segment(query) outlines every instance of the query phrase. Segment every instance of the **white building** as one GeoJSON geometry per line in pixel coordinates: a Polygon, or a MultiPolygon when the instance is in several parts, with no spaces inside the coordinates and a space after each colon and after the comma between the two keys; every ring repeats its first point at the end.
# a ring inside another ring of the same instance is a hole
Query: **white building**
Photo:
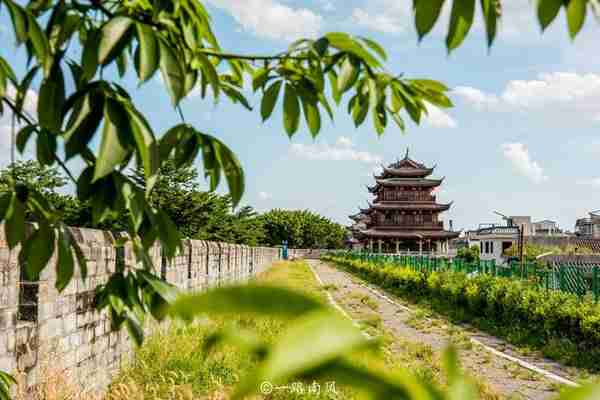
{"type": "Polygon", "coordinates": [[[478,246],[480,249],[480,260],[495,260],[497,265],[501,265],[506,263],[507,257],[504,253],[512,246],[518,244],[519,236],[519,228],[514,226],[493,226],[480,228],[476,231],[470,232],[467,238],[469,246],[478,246]]]}

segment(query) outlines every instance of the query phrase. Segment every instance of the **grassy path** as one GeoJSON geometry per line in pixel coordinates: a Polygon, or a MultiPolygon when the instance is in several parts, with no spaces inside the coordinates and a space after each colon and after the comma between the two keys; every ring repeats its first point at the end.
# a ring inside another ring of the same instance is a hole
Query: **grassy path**
{"type": "Polygon", "coordinates": [[[468,330],[450,323],[446,319],[436,317],[421,309],[415,313],[409,312],[400,304],[394,305],[378,296],[364,287],[359,279],[341,271],[326,263],[315,261],[313,267],[337,301],[374,334],[378,331],[383,330],[392,336],[393,347],[397,347],[403,352],[402,346],[427,349],[423,351],[435,359],[448,342],[454,342],[461,350],[461,359],[467,371],[488,386],[490,392],[499,393],[501,397],[515,398],[546,399],[555,397],[558,393],[559,387],[556,383],[511,362],[484,351],[480,347],[473,346],[469,338],[475,336],[478,340],[490,342],[493,338],[483,337],[477,332],[468,330]]]}
{"type": "MultiPolygon", "coordinates": [[[[240,378],[255,367],[256,362],[253,357],[232,346],[222,346],[215,352],[208,355],[202,351],[203,342],[213,331],[226,326],[252,331],[265,340],[274,340],[286,327],[286,321],[244,316],[238,316],[227,320],[219,319],[205,320],[190,326],[176,325],[164,328],[151,337],[137,353],[133,363],[121,372],[109,390],[105,400],[144,399],[199,399],[216,400],[227,399],[240,378]]],[[[351,361],[393,374],[400,370],[409,370],[422,379],[444,385],[439,357],[442,349],[447,344],[447,337],[434,341],[423,331],[412,326],[407,316],[354,283],[349,276],[321,262],[309,261],[322,280],[323,286],[318,282],[306,261],[278,263],[257,278],[261,283],[283,285],[304,291],[326,302],[329,295],[371,336],[381,339],[382,344],[378,354],[365,353],[354,356],[351,361]]],[[[555,393],[552,386],[523,375],[523,371],[504,370],[502,375],[507,382],[499,386],[495,380],[490,381],[480,370],[498,366],[493,362],[482,356],[481,363],[476,365],[468,362],[467,369],[478,378],[480,392],[483,399],[496,399],[504,397],[496,393],[518,395],[523,386],[532,387],[524,394],[536,394],[532,398],[540,399],[549,397],[555,393]],[[506,389],[510,384],[513,389],[509,391],[496,389],[506,389]]],[[[257,399],[296,399],[300,400],[319,399],[360,399],[362,395],[349,388],[337,386],[335,392],[326,386],[328,382],[320,382],[320,393],[293,393],[288,389],[274,390],[269,396],[256,396],[257,399]]],[[[462,347],[460,335],[452,334],[453,339],[462,347]]],[[[305,391],[310,383],[303,382],[305,391]]]]}

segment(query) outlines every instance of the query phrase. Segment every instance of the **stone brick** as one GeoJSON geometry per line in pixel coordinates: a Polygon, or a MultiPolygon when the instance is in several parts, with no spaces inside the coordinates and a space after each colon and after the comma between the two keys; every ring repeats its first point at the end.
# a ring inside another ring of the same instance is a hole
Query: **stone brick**
{"type": "MultiPolygon", "coordinates": [[[[106,283],[116,264],[116,253],[112,245],[112,233],[90,229],[70,228],[79,243],[87,260],[89,278],[84,283],[80,278],[79,268],[76,268],[75,278],[61,294],[54,288],[55,268],[47,268],[42,275],[39,294],[38,324],[19,322],[16,318],[18,307],[18,281],[19,273],[16,255],[19,249],[9,252],[3,235],[4,230],[0,226],[0,370],[12,371],[18,366],[27,371],[26,381],[30,389],[39,383],[38,376],[39,360],[52,354],[53,360],[87,390],[104,389],[121,366],[133,357],[134,344],[125,331],[113,332],[106,310],[100,313],[94,310],[93,302],[95,286],[106,283]]],[[[233,281],[243,280],[261,271],[278,256],[278,249],[260,248],[194,240],[187,240],[183,252],[173,260],[167,271],[167,279],[184,290],[199,290],[233,281]]],[[[159,245],[150,248],[150,257],[156,265],[160,265],[161,251],[159,245]]],[[[133,252],[129,245],[125,250],[125,262],[133,266],[133,252]]],[[[149,335],[156,324],[149,324],[146,330],[149,335]]]]}

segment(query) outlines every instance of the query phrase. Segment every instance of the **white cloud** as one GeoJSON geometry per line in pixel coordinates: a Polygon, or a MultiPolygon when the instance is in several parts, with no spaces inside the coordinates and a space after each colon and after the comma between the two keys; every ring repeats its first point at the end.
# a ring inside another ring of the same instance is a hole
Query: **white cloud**
{"type": "Polygon", "coordinates": [[[303,37],[313,37],[317,36],[321,28],[323,17],[306,8],[293,8],[276,0],[208,0],[208,2],[216,7],[223,9],[229,12],[238,23],[247,31],[253,32],[259,36],[274,39],[294,40],[303,37]]]}
{"type": "Polygon", "coordinates": [[[533,182],[539,184],[549,179],[544,173],[543,169],[537,162],[532,160],[528,150],[524,144],[520,143],[506,143],[502,145],[503,156],[512,164],[515,171],[529,179],[533,182]]]}
{"type": "MultiPolygon", "coordinates": [[[[4,105],[4,114],[0,118],[0,163],[3,164],[8,163],[9,159],[12,129],[11,125],[12,119],[12,113],[8,107],[4,105]]],[[[27,93],[23,107],[23,111],[35,119],[37,119],[37,106],[38,96],[36,91],[30,89],[27,93]]],[[[6,92],[6,96],[11,99],[14,99],[16,92],[15,88],[11,85],[9,85],[6,92]]],[[[16,122],[15,129],[17,133],[22,125],[16,122]]],[[[16,153],[18,156],[18,151],[16,153]]]]}
{"type": "Polygon", "coordinates": [[[580,179],[575,182],[579,185],[594,186],[600,186],[600,178],[583,178],[585,179],[580,179]]]}
{"type": "Polygon", "coordinates": [[[473,106],[478,109],[486,109],[493,108],[498,105],[499,101],[498,97],[492,94],[488,94],[478,89],[472,87],[464,86],[458,86],[452,90],[452,94],[460,97],[473,106]]]}
{"type": "Polygon", "coordinates": [[[340,136],[336,141],[336,145],[340,147],[352,147],[353,145],[352,139],[348,137],[344,136],[340,136]]]}
{"type": "Polygon", "coordinates": [[[355,8],[352,13],[352,21],[357,24],[374,31],[389,33],[399,33],[404,31],[403,23],[407,23],[393,13],[373,13],[361,8],[355,8]]]}
{"type": "Polygon", "coordinates": [[[355,149],[350,139],[341,135],[337,140],[335,145],[321,144],[313,144],[309,145],[301,144],[292,144],[290,150],[292,154],[300,158],[311,160],[332,161],[356,161],[369,164],[373,164],[381,162],[382,158],[367,151],[360,151],[355,149]]]}
{"type": "Polygon", "coordinates": [[[594,121],[600,121],[600,74],[581,74],[566,72],[556,72],[554,73],[543,73],[533,80],[513,80],[508,82],[500,95],[490,94],[474,88],[461,86],[454,89],[453,93],[460,97],[477,109],[504,110],[537,110],[549,115],[558,112],[574,114],[578,120],[582,118],[594,121]]]}
{"type": "Polygon", "coordinates": [[[269,200],[273,198],[273,195],[271,193],[267,192],[261,191],[258,195],[261,200],[269,200]]]}
{"type": "Polygon", "coordinates": [[[441,109],[428,103],[425,103],[427,108],[428,112],[424,119],[425,122],[432,127],[437,128],[447,129],[454,128],[458,125],[456,122],[451,116],[441,109]]]}

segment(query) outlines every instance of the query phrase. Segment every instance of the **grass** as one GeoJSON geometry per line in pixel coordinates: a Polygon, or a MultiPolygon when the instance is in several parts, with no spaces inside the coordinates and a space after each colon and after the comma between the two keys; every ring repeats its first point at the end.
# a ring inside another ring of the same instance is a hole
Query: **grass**
{"type": "MultiPolygon", "coordinates": [[[[232,346],[222,346],[208,355],[201,350],[206,338],[217,329],[228,326],[252,331],[264,340],[273,341],[286,327],[286,321],[263,318],[239,316],[228,320],[213,319],[187,326],[173,324],[158,331],[137,351],[134,360],[118,375],[109,389],[105,400],[124,400],[161,399],[178,400],[197,399],[220,400],[229,398],[240,379],[256,367],[257,362],[252,355],[247,354],[232,346]]],[[[382,344],[376,353],[359,353],[351,357],[352,362],[393,375],[400,370],[411,371],[422,379],[433,383],[444,384],[439,357],[429,346],[398,339],[385,330],[381,318],[375,311],[377,303],[357,296],[356,301],[362,308],[359,321],[366,331],[379,337],[382,344]]],[[[300,290],[325,301],[327,290],[331,291],[332,287],[320,287],[306,263],[302,261],[278,263],[257,278],[262,283],[284,285],[300,290]]],[[[336,386],[336,395],[327,386],[328,382],[319,382],[320,390],[319,394],[308,392],[312,382],[293,382],[296,389],[302,388],[304,393],[291,393],[291,388],[274,391],[266,397],[257,396],[252,399],[295,399],[299,400],[318,399],[358,399],[363,398],[359,392],[345,386],[336,386]]],[[[498,398],[484,385],[479,386],[484,399],[498,398]]]]}
{"type": "MultiPolygon", "coordinates": [[[[179,400],[196,398],[217,399],[227,399],[244,374],[253,370],[257,363],[254,357],[231,346],[221,346],[209,355],[202,351],[202,344],[210,334],[223,327],[230,327],[252,331],[264,340],[271,341],[285,329],[285,321],[264,318],[240,316],[227,320],[217,318],[191,325],[173,325],[156,333],[138,350],[132,363],[120,373],[111,386],[107,398],[113,400],[161,398],[179,400]]],[[[302,262],[280,262],[257,278],[263,283],[285,285],[324,300],[324,292],[318,285],[308,267],[302,262]]],[[[269,399],[292,399],[347,398],[345,388],[336,388],[340,397],[332,397],[324,389],[322,395],[292,393],[288,390],[274,390],[269,399]]]]}

